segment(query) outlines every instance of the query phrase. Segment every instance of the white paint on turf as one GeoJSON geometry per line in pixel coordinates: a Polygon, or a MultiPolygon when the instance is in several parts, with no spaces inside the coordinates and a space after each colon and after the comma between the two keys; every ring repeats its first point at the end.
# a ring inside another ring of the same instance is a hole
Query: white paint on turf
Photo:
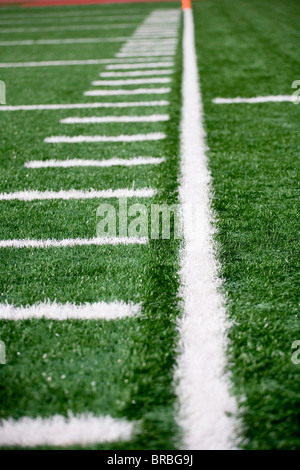
{"type": "Polygon", "coordinates": [[[91,143],[106,142],[130,142],[149,141],[153,141],[165,139],[166,137],[165,133],[159,132],[143,134],[128,135],[110,136],[95,135],[89,136],[91,135],[67,136],[54,136],[43,139],[47,143],[80,143],[87,142],[91,143]]]}
{"type": "Polygon", "coordinates": [[[0,425],[0,446],[20,446],[25,447],[48,446],[56,446],[89,445],[93,444],[127,440],[131,439],[134,427],[134,423],[125,420],[113,418],[109,416],[101,416],[97,417],[90,414],[66,417],[59,415],[55,415],[48,418],[35,418],[25,417],[15,420],[11,418],[1,420],[0,425]]]}
{"type": "Polygon", "coordinates": [[[110,237],[106,238],[98,237],[86,239],[87,238],[65,239],[60,240],[50,239],[44,239],[39,240],[33,239],[16,239],[0,240],[0,248],[59,248],[79,246],[93,246],[116,245],[136,245],[134,244],[142,245],[147,244],[148,240],[142,237],[110,237]]]}
{"type": "MultiPolygon", "coordinates": [[[[128,65],[132,63],[134,67],[137,63],[142,62],[144,67],[144,63],[150,61],[157,60],[157,58],[135,58],[131,59],[129,58],[125,59],[120,58],[116,59],[97,59],[75,60],[66,60],[44,61],[18,62],[0,63],[0,68],[38,67],[63,66],[91,65],[106,64],[123,64],[128,65]]],[[[169,63],[169,67],[173,65],[173,63],[169,63]]],[[[158,68],[162,65],[157,65],[158,68]]]]}
{"type": "Polygon", "coordinates": [[[135,85],[154,84],[169,83],[171,82],[171,78],[167,77],[162,77],[158,78],[154,78],[134,79],[112,80],[98,80],[91,82],[92,86],[112,86],[135,85]]]}
{"type": "Polygon", "coordinates": [[[168,68],[173,66],[175,64],[172,62],[155,62],[149,63],[146,62],[142,63],[137,63],[117,64],[107,65],[106,68],[108,70],[129,69],[150,68],[168,68]]]}
{"type": "Polygon", "coordinates": [[[64,200],[77,199],[91,199],[98,198],[105,199],[110,198],[129,197],[146,198],[155,196],[157,191],[151,188],[131,189],[124,188],[124,189],[90,190],[74,190],[76,189],[55,191],[50,190],[46,191],[29,190],[6,193],[0,193],[0,201],[5,201],[16,200],[23,201],[46,200],[55,200],[60,199],[64,200]]]}
{"type": "Polygon", "coordinates": [[[164,75],[168,75],[173,74],[173,70],[171,69],[168,69],[164,70],[151,70],[141,71],[113,72],[103,72],[98,75],[101,77],[134,77],[147,76],[164,75]]]}
{"type": "Polygon", "coordinates": [[[115,37],[113,38],[80,38],[58,39],[49,39],[31,40],[9,41],[0,41],[0,46],[16,46],[23,45],[21,46],[42,45],[50,45],[69,44],[92,43],[115,42],[121,42],[126,41],[127,37],[115,37]]]}
{"type": "Polygon", "coordinates": [[[116,301],[108,303],[103,301],[92,303],[85,303],[77,305],[69,302],[65,303],[60,303],[56,301],[52,302],[48,300],[44,302],[39,302],[33,305],[28,305],[19,307],[9,304],[0,304],[0,320],[10,320],[15,321],[31,319],[49,319],[61,321],[69,319],[84,320],[112,320],[125,318],[135,316],[139,314],[141,308],[140,304],[128,303],[121,301],[116,301]]]}
{"type": "Polygon", "coordinates": [[[136,116],[106,116],[100,117],[96,116],[88,117],[71,117],[60,120],[60,123],[65,124],[76,124],[80,123],[80,124],[103,123],[129,123],[160,122],[169,120],[169,115],[165,114],[154,114],[156,115],[136,116]]]}
{"type": "Polygon", "coordinates": [[[140,89],[135,89],[129,90],[125,89],[107,90],[91,90],[84,92],[85,97],[86,96],[109,96],[130,95],[151,94],[166,94],[170,92],[172,90],[169,88],[138,88],[140,89]]]}
{"type": "Polygon", "coordinates": [[[166,159],[163,157],[134,157],[129,159],[113,158],[105,160],[93,160],[77,159],[57,160],[35,161],[27,162],[23,165],[27,168],[33,169],[46,168],[59,168],[82,167],[107,167],[122,166],[126,167],[144,165],[157,165],[163,163],[166,159]]]}
{"type": "Polygon", "coordinates": [[[235,401],[229,393],[228,379],[225,374],[226,358],[226,332],[228,325],[222,297],[218,290],[220,284],[213,249],[209,186],[210,182],[210,174],[207,168],[205,134],[203,123],[203,112],[199,84],[194,37],[192,10],[184,10],[183,65],[183,101],[181,131],[181,147],[182,169],[180,196],[183,218],[184,245],[181,252],[181,264],[182,296],[184,300],[184,313],[178,324],[180,332],[180,348],[177,369],[175,377],[178,381],[177,392],[180,402],[179,423],[183,430],[184,448],[189,449],[233,449],[234,426],[236,422],[225,413],[235,413],[235,401]],[[196,208],[198,223],[195,227],[190,224],[190,209],[192,205],[196,208]]]}
{"type": "Polygon", "coordinates": [[[92,103],[64,104],[50,104],[28,105],[2,106],[0,106],[0,111],[32,111],[49,110],[72,109],[78,109],[101,108],[116,108],[139,107],[145,107],[168,106],[170,102],[163,100],[158,101],[148,101],[128,102],[96,103],[98,102],[92,103]]]}
{"type": "Polygon", "coordinates": [[[234,98],[217,98],[213,99],[213,103],[218,104],[234,104],[245,103],[249,104],[275,102],[295,102],[295,96],[291,95],[271,95],[267,96],[262,96],[247,98],[238,97],[234,98]]]}

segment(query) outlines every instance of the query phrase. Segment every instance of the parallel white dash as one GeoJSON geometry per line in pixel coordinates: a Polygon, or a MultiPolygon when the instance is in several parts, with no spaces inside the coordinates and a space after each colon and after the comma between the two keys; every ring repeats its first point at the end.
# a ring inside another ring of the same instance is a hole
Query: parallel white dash
{"type": "Polygon", "coordinates": [[[116,64],[108,65],[107,64],[106,69],[110,70],[125,69],[130,69],[149,68],[155,68],[153,67],[160,68],[166,68],[171,67],[175,64],[172,62],[158,62],[148,63],[144,62],[146,63],[141,63],[121,64],[116,64]]]}
{"type": "Polygon", "coordinates": [[[105,160],[93,160],[77,159],[57,160],[35,161],[27,162],[23,165],[27,168],[33,169],[46,168],[60,168],[83,167],[107,167],[122,166],[127,167],[143,165],[157,165],[163,163],[166,159],[163,157],[135,157],[128,159],[112,158],[105,160]]]}
{"type": "Polygon", "coordinates": [[[90,136],[89,135],[83,136],[84,135],[76,136],[54,136],[44,139],[45,142],[50,143],[80,143],[87,142],[91,143],[104,142],[126,142],[149,141],[153,141],[165,139],[166,137],[165,133],[159,132],[154,133],[140,134],[129,135],[107,136],[98,135],[90,136]]]}
{"type": "Polygon", "coordinates": [[[48,446],[61,446],[65,447],[75,445],[81,445],[81,446],[119,441],[126,441],[131,439],[135,423],[124,420],[116,419],[109,416],[102,416],[96,417],[91,414],[65,417],[60,415],[55,415],[48,418],[36,418],[24,417],[18,420],[8,419],[1,420],[0,425],[0,446],[20,446],[25,447],[48,446]]]}
{"type": "Polygon", "coordinates": [[[176,377],[179,382],[177,390],[180,404],[179,423],[183,431],[184,448],[213,450],[234,448],[233,440],[235,421],[226,414],[236,412],[235,401],[229,392],[229,387],[225,373],[226,359],[226,341],[227,321],[222,298],[218,290],[220,282],[217,275],[216,262],[213,255],[213,230],[211,225],[210,198],[209,194],[210,176],[206,163],[206,147],[202,105],[200,93],[194,37],[192,9],[184,11],[184,26],[183,49],[184,53],[183,72],[183,103],[181,129],[181,145],[182,177],[180,192],[180,197],[182,208],[185,244],[181,251],[181,265],[182,295],[184,302],[184,313],[179,322],[181,352],[179,356],[176,377]],[[192,205],[197,213],[198,224],[194,226],[190,219],[192,205]]]}
{"type": "Polygon", "coordinates": [[[41,240],[31,239],[18,239],[0,240],[0,248],[59,248],[79,246],[100,246],[111,245],[115,246],[120,245],[143,245],[148,243],[148,239],[141,237],[110,237],[104,238],[97,237],[86,239],[87,238],[65,239],[60,240],[50,239],[41,240]]]}
{"type": "Polygon", "coordinates": [[[63,31],[70,30],[74,31],[79,30],[91,30],[112,29],[128,29],[132,28],[137,25],[128,23],[126,24],[108,24],[99,26],[98,24],[87,24],[73,25],[55,26],[33,27],[24,28],[20,27],[14,28],[0,28],[0,34],[8,33],[31,32],[59,31],[63,31]]]}
{"type": "Polygon", "coordinates": [[[118,103],[114,102],[110,103],[90,103],[68,104],[51,104],[29,105],[4,106],[0,106],[0,111],[32,111],[49,110],[72,109],[83,109],[110,108],[117,108],[140,107],[145,107],[168,106],[170,101],[163,100],[158,101],[149,101],[127,102],[122,102],[118,103]]]}
{"type": "Polygon", "coordinates": [[[122,301],[116,301],[108,303],[103,301],[92,303],[85,303],[77,305],[69,302],[65,303],[52,302],[49,300],[44,302],[40,302],[33,305],[28,305],[19,307],[9,304],[0,304],[0,319],[16,321],[31,319],[49,319],[62,321],[67,319],[88,320],[98,320],[102,319],[109,320],[120,319],[135,316],[140,313],[141,305],[132,303],[126,303],[122,301]]]}
{"type": "MultiPolygon", "coordinates": [[[[80,22],[90,20],[97,21],[101,20],[105,21],[110,20],[130,19],[128,20],[137,19],[141,19],[144,18],[140,15],[136,15],[128,16],[130,15],[118,16],[100,16],[96,15],[94,16],[90,16],[82,18],[81,14],[82,12],[78,16],[71,19],[72,23],[76,22],[80,22]]],[[[23,25],[29,23],[35,22],[35,18],[26,19],[2,20],[3,16],[1,16],[1,25],[5,25],[10,24],[14,25],[19,24],[23,25]]],[[[52,23],[56,21],[50,17],[47,12],[47,18],[41,18],[43,17],[38,18],[38,23],[52,23]]],[[[57,23],[61,24],[61,20],[70,22],[70,19],[61,18],[57,17],[57,23]]],[[[65,11],[63,16],[65,17],[65,11]]],[[[101,24],[100,27],[101,29],[101,24]]]]}
{"type": "Polygon", "coordinates": [[[129,85],[133,85],[154,84],[170,83],[172,78],[166,77],[161,77],[159,78],[155,78],[135,79],[113,80],[97,80],[92,82],[93,87],[94,86],[112,86],[129,85]]]}
{"type": "Polygon", "coordinates": [[[156,52],[150,51],[151,52],[147,51],[143,52],[142,51],[134,52],[120,52],[115,55],[115,56],[120,58],[131,57],[143,57],[152,56],[152,57],[156,56],[161,57],[166,56],[170,56],[174,55],[175,52],[173,48],[173,50],[168,49],[170,50],[164,51],[154,51],[156,52]]]}
{"type": "Polygon", "coordinates": [[[113,72],[103,72],[99,74],[99,76],[104,78],[111,77],[138,77],[145,76],[168,75],[173,74],[173,70],[171,69],[166,69],[164,70],[151,70],[141,71],[113,72]]]}
{"type": "Polygon", "coordinates": [[[116,59],[97,59],[75,60],[66,60],[44,61],[18,62],[0,63],[0,68],[39,67],[64,66],[72,66],[91,65],[123,63],[127,65],[132,62],[134,66],[135,64],[140,62],[144,63],[149,61],[158,60],[155,58],[137,58],[131,59],[129,58],[125,59],[120,58],[116,59]]]}
{"type": "Polygon", "coordinates": [[[154,122],[169,121],[169,115],[165,114],[152,114],[154,115],[138,116],[109,116],[99,117],[95,116],[91,117],[71,117],[60,120],[60,123],[67,124],[76,124],[80,123],[80,124],[103,123],[122,123],[120,122],[129,123],[150,122],[154,122]]]}
{"type": "Polygon", "coordinates": [[[104,199],[108,198],[131,197],[143,198],[152,197],[158,192],[154,189],[149,188],[131,189],[123,188],[125,189],[92,190],[74,190],[76,189],[55,191],[50,190],[46,191],[28,190],[9,193],[0,193],[0,201],[8,201],[15,200],[24,201],[47,200],[55,200],[60,199],[64,200],[79,199],[89,199],[100,198],[104,199]]]}
{"type": "Polygon", "coordinates": [[[112,38],[80,38],[58,39],[47,39],[31,40],[9,41],[0,41],[0,46],[20,46],[45,45],[49,45],[72,44],[81,44],[112,42],[121,42],[126,41],[127,37],[114,37],[112,38]]]}
{"type": "Polygon", "coordinates": [[[169,88],[138,88],[140,89],[126,90],[128,89],[106,90],[91,90],[84,92],[85,97],[86,96],[113,96],[124,95],[157,94],[166,94],[170,92],[172,90],[169,88]]]}
{"type": "Polygon", "coordinates": [[[215,98],[212,103],[219,104],[233,104],[244,103],[253,104],[257,103],[278,102],[295,102],[295,96],[291,95],[268,95],[270,96],[265,96],[246,98],[239,97],[233,98],[215,98]]]}

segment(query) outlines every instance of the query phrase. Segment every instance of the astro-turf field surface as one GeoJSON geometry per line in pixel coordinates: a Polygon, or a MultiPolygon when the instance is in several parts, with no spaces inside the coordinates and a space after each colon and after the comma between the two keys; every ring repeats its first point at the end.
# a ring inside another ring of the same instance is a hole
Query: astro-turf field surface
{"type": "MultiPolygon", "coordinates": [[[[0,104],[1,135],[0,148],[0,360],[0,448],[145,450],[178,449],[300,449],[300,327],[298,315],[299,297],[299,107],[291,84],[300,78],[299,44],[300,4],[295,0],[210,0],[193,2],[194,36],[201,89],[209,186],[208,213],[215,232],[211,243],[218,272],[217,289],[223,300],[225,321],[221,351],[214,345],[219,332],[215,316],[201,324],[207,305],[200,302],[193,314],[200,318],[190,343],[196,344],[190,355],[184,356],[189,328],[188,302],[198,296],[198,289],[185,289],[184,263],[186,240],[175,239],[172,220],[170,238],[151,238],[151,220],[145,234],[135,223],[136,236],[118,231],[121,224],[117,217],[117,231],[108,238],[99,236],[99,228],[110,203],[119,215],[119,196],[127,199],[129,225],[136,222],[136,203],[150,214],[152,204],[181,204],[185,168],[182,163],[185,145],[184,116],[184,69],[189,66],[188,41],[181,42],[190,24],[181,12],[179,2],[117,4],[30,8],[0,7],[0,79],[6,84],[6,104],[0,104]],[[230,102],[235,98],[265,97],[258,102],[230,102]],[[188,403],[194,390],[199,390],[199,402],[188,403]],[[183,373],[181,357],[189,358],[189,365],[183,373]],[[207,385],[210,394],[200,392],[207,385]]],[[[197,266],[187,277],[199,282],[197,266]]],[[[196,186],[205,187],[207,179],[196,179],[196,186]]],[[[205,282],[200,285],[205,299],[205,282]]]]}

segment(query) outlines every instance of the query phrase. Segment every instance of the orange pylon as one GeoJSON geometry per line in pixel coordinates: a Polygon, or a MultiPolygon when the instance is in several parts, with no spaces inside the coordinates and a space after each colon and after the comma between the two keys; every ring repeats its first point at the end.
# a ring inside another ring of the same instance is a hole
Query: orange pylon
{"type": "Polygon", "coordinates": [[[187,9],[191,9],[191,0],[182,0],[182,8],[183,10],[187,9]]]}

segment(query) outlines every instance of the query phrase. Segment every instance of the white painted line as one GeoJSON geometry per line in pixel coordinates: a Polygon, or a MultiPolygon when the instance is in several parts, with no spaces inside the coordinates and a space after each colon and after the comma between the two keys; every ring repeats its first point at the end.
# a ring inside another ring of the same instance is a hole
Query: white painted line
{"type": "Polygon", "coordinates": [[[212,103],[219,104],[231,104],[244,103],[253,104],[257,103],[278,102],[294,102],[296,98],[292,95],[272,95],[268,96],[264,96],[247,98],[236,97],[238,98],[215,98],[212,103]]]}
{"type": "Polygon", "coordinates": [[[32,105],[0,106],[0,111],[30,111],[34,110],[38,111],[43,110],[49,110],[72,109],[107,108],[117,108],[140,107],[145,107],[168,106],[170,101],[161,100],[159,101],[140,101],[136,102],[104,103],[90,103],[68,104],[48,104],[32,105]]]}
{"type": "Polygon", "coordinates": [[[123,69],[130,69],[149,68],[161,68],[159,67],[166,68],[171,67],[175,64],[172,62],[158,62],[148,63],[144,62],[146,63],[140,63],[120,64],[116,64],[108,65],[107,64],[106,69],[110,70],[123,69]]]}
{"type": "Polygon", "coordinates": [[[169,50],[165,52],[161,51],[162,52],[149,52],[145,51],[145,52],[140,51],[136,52],[120,52],[115,55],[115,56],[119,58],[132,57],[143,57],[152,56],[152,57],[156,56],[161,57],[166,56],[170,56],[174,55],[174,50],[169,50]]]}
{"type": "Polygon", "coordinates": [[[181,129],[181,150],[182,172],[180,195],[183,218],[183,228],[185,243],[181,250],[181,263],[182,297],[184,301],[184,313],[178,324],[180,333],[180,351],[175,378],[179,381],[177,390],[180,406],[178,421],[183,431],[183,444],[185,449],[230,449],[234,447],[232,440],[234,436],[234,420],[225,413],[236,413],[235,400],[230,396],[228,383],[224,370],[226,363],[226,329],[228,325],[222,298],[218,290],[220,282],[218,278],[216,263],[213,253],[213,248],[209,189],[210,177],[206,162],[206,147],[202,105],[198,77],[192,10],[184,10],[183,65],[183,103],[181,129]],[[196,208],[198,223],[195,228],[190,220],[190,209],[192,205],[196,208]]]}
{"type": "Polygon", "coordinates": [[[40,302],[33,305],[29,305],[18,307],[8,304],[0,304],[0,320],[11,320],[16,321],[30,319],[50,319],[62,321],[67,319],[88,320],[101,320],[99,319],[111,320],[125,318],[139,315],[141,306],[139,304],[127,303],[121,301],[117,301],[109,303],[102,301],[94,303],[86,303],[78,305],[69,302],[61,304],[56,301],[52,302],[49,300],[44,302],[40,302]]]}
{"type": "MultiPolygon", "coordinates": [[[[46,18],[41,17],[37,19],[38,24],[45,23],[50,23],[63,24],[64,21],[73,22],[80,22],[90,20],[96,21],[103,20],[106,22],[108,20],[122,20],[126,19],[127,20],[141,19],[144,18],[140,15],[108,16],[99,16],[97,15],[93,16],[89,16],[82,18],[81,13],[76,17],[72,17],[72,19],[65,19],[60,17],[52,18],[47,14],[46,18]],[[62,22],[58,20],[63,20],[62,22]]],[[[21,19],[17,18],[13,20],[6,20],[5,17],[3,22],[2,18],[2,14],[1,16],[0,26],[4,25],[8,25],[10,24],[14,25],[18,24],[23,25],[29,24],[35,22],[35,18],[27,18],[21,19]]],[[[100,26],[101,29],[101,23],[100,26]]]]}
{"type": "Polygon", "coordinates": [[[148,240],[142,237],[116,237],[104,238],[96,238],[84,239],[86,238],[66,239],[59,240],[51,239],[40,240],[30,239],[23,239],[25,240],[18,239],[0,240],[0,248],[59,248],[79,246],[94,246],[115,245],[113,246],[122,245],[136,245],[134,244],[142,245],[147,244],[148,240]]]}
{"type": "Polygon", "coordinates": [[[44,142],[49,143],[81,143],[86,142],[90,143],[105,142],[129,142],[148,141],[152,141],[161,140],[167,137],[163,132],[157,132],[155,133],[139,134],[127,135],[109,136],[95,135],[91,136],[87,135],[85,136],[81,135],[77,136],[54,136],[44,139],[44,142]]]}
{"type": "Polygon", "coordinates": [[[128,159],[112,158],[104,160],[93,160],[77,159],[57,160],[35,161],[27,162],[23,165],[27,168],[33,169],[46,168],[60,168],[83,167],[107,167],[122,166],[127,167],[143,165],[155,165],[163,163],[166,159],[163,157],[135,157],[128,159]]]}
{"type": "Polygon", "coordinates": [[[122,42],[127,40],[127,37],[115,37],[113,38],[80,38],[58,39],[49,39],[31,40],[9,41],[0,41],[0,46],[16,46],[23,45],[21,46],[43,45],[57,45],[61,44],[94,43],[117,42],[122,42]]]}
{"type": "Polygon", "coordinates": [[[133,63],[133,66],[140,62],[144,63],[153,60],[158,60],[155,58],[147,58],[137,59],[139,58],[129,59],[131,58],[125,59],[120,58],[118,59],[98,59],[76,60],[64,60],[48,61],[26,62],[18,62],[4,63],[0,63],[0,68],[8,68],[31,67],[70,66],[85,65],[113,64],[120,64],[124,63],[126,65],[133,63]]]}
{"type": "Polygon", "coordinates": [[[129,39],[126,43],[124,47],[135,46],[146,46],[151,47],[155,46],[162,47],[160,46],[176,45],[177,43],[177,39],[170,39],[166,38],[168,39],[153,40],[143,39],[134,40],[136,39],[129,39]]]}
{"type": "Polygon", "coordinates": [[[90,117],[71,117],[60,120],[60,123],[65,124],[76,124],[80,123],[80,124],[103,123],[122,123],[120,122],[129,123],[150,122],[154,122],[169,121],[169,115],[165,114],[152,114],[154,115],[136,116],[108,116],[100,117],[96,116],[90,117]]]}
{"type": "Polygon", "coordinates": [[[0,201],[4,201],[17,200],[21,201],[50,200],[54,200],[91,199],[99,198],[104,199],[110,198],[129,197],[143,198],[152,197],[158,192],[154,189],[149,188],[131,189],[123,188],[125,189],[91,190],[74,190],[76,189],[55,191],[50,190],[46,191],[28,190],[9,193],[0,193],[0,201]]]}
{"type": "Polygon", "coordinates": [[[80,30],[96,30],[100,31],[103,29],[129,29],[134,28],[137,24],[108,24],[104,25],[92,24],[69,25],[59,26],[54,26],[32,27],[24,28],[20,27],[16,28],[8,28],[0,29],[0,34],[8,33],[35,32],[53,31],[80,30]]]}
{"type": "Polygon", "coordinates": [[[165,77],[161,78],[156,78],[136,79],[114,80],[101,80],[93,81],[92,84],[94,86],[109,86],[134,85],[140,85],[157,83],[161,84],[162,83],[169,83],[171,82],[171,78],[165,77]]]}
{"type": "MultiPolygon", "coordinates": [[[[38,22],[45,17],[45,13],[35,12],[30,11],[26,15],[15,13],[13,16],[9,15],[1,15],[1,19],[10,19],[15,20],[15,18],[22,19],[37,20],[38,22]]],[[[91,16],[92,12],[90,11],[85,11],[79,10],[81,11],[72,11],[74,12],[64,11],[63,13],[64,17],[68,17],[68,16],[72,17],[69,21],[74,21],[73,17],[81,19],[85,16],[91,16]]],[[[47,18],[52,18],[57,20],[61,19],[61,12],[54,13],[50,13],[47,10],[47,18]]],[[[121,19],[125,17],[125,16],[116,15],[112,15],[110,11],[108,16],[105,15],[101,15],[101,18],[106,19],[106,18],[113,19],[119,18],[121,19]]],[[[140,19],[144,18],[144,15],[138,14],[134,14],[138,10],[133,10],[133,15],[128,15],[128,18],[132,18],[140,19]]],[[[126,9],[126,14],[131,12],[126,9]]],[[[99,11],[98,9],[95,13],[97,14],[99,11]]],[[[100,18],[100,16],[97,17],[100,18]]]]}
{"type": "Polygon", "coordinates": [[[126,90],[128,89],[106,90],[91,90],[84,92],[85,97],[86,96],[111,96],[128,95],[161,94],[166,94],[170,92],[172,90],[169,88],[138,88],[140,89],[126,90]]]}
{"type": "Polygon", "coordinates": [[[137,71],[117,72],[103,72],[98,75],[101,77],[134,77],[147,76],[164,75],[168,75],[173,74],[173,70],[171,69],[168,69],[164,70],[155,70],[137,71]]]}
{"type": "Polygon", "coordinates": [[[116,419],[109,416],[102,416],[96,417],[91,414],[65,417],[60,415],[55,415],[48,418],[36,418],[24,417],[14,421],[12,418],[1,420],[0,427],[0,446],[20,446],[25,447],[48,446],[61,446],[65,447],[75,445],[87,445],[120,441],[126,441],[131,439],[135,423],[124,420],[116,419]]]}

